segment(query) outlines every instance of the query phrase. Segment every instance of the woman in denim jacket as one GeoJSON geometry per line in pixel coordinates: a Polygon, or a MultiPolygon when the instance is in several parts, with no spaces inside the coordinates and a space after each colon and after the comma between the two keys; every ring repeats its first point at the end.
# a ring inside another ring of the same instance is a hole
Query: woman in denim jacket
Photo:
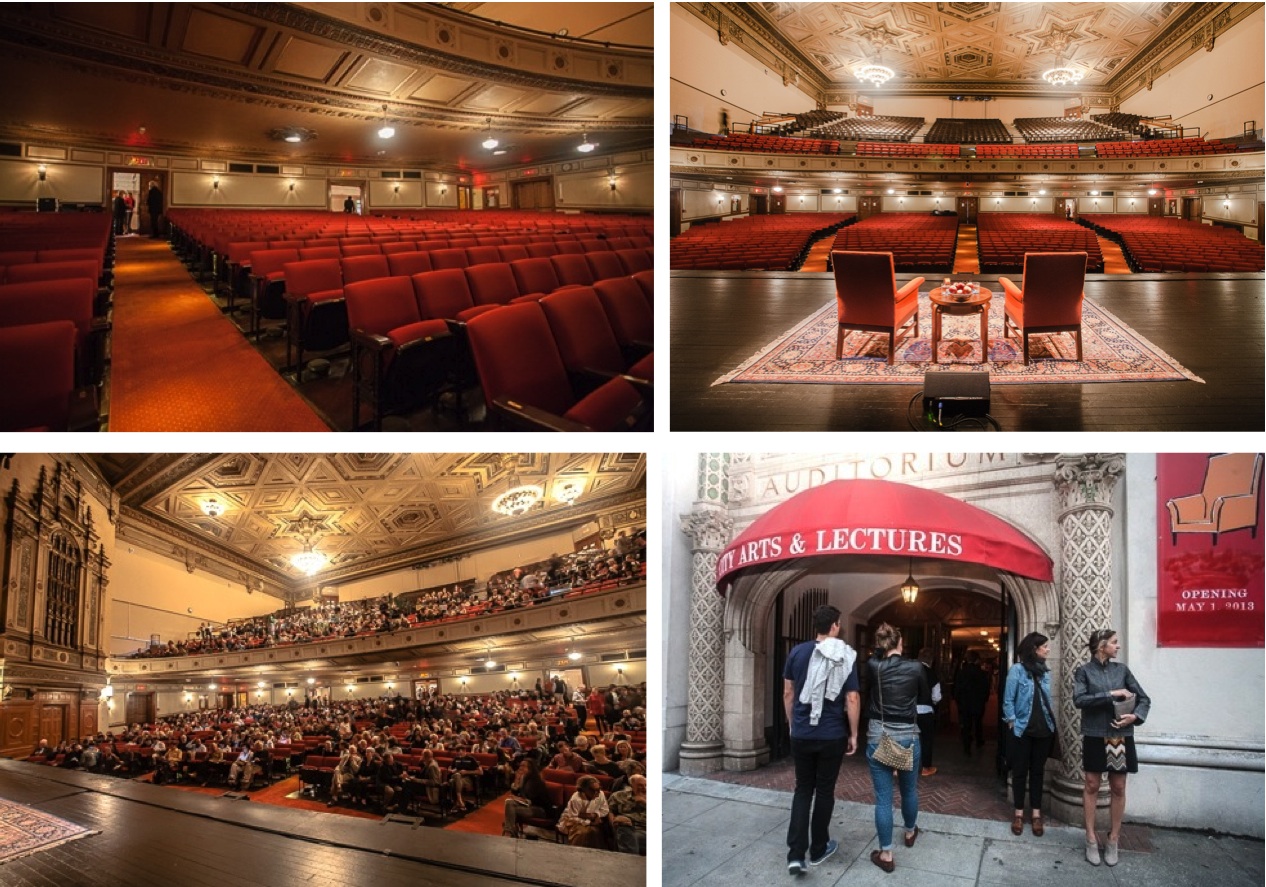
{"type": "Polygon", "coordinates": [[[1040,838],[1044,833],[1041,809],[1044,771],[1056,731],[1051,694],[1051,678],[1046,662],[1049,651],[1049,638],[1034,631],[1020,642],[1017,653],[1018,661],[1010,667],[1005,682],[1002,717],[1010,729],[1006,752],[1012,768],[1012,788],[1015,811],[1011,828],[1014,835],[1022,835],[1026,787],[1032,811],[1032,833],[1040,838]],[[1035,687],[1041,687],[1041,694],[1034,693],[1035,687]]]}
{"type": "Polygon", "coordinates": [[[1133,737],[1133,726],[1144,722],[1149,712],[1150,700],[1125,664],[1111,661],[1119,654],[1120,643],[1114,630],[1102,629],[1091,633],[1088,645],[1092,655],[1089,662],[1077,668],[1074,677],[1074,705],[1082,711],[1083,761],[1084,780],[1083,805],[1086,836],[1086,859],[1092,865],[1100,865],[1095,825],[1095,810],[1102,774],[1108,771],[1110,792],[1110,829],[1102,860],[1112,867],[1118,863],[1118,844],[1126,797],[1125,793],[1127,773],[1138,773],[1138,762],[1133,737]],[[1131,700],[1135,702],[1134,712],[1117,718],[1113,702],[1131,700]]]}

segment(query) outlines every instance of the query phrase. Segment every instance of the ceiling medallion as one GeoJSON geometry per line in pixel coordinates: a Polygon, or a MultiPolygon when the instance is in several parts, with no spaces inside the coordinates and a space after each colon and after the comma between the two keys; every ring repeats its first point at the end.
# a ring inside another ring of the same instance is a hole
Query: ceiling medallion
{"type": "Polygon", "coordinates": [[[891,69],[876,63],[868,63],[854,70],[854,74],[859,80],[871,82],[875,87],[880,87],[894,76],[895,72],[891,69]]]}

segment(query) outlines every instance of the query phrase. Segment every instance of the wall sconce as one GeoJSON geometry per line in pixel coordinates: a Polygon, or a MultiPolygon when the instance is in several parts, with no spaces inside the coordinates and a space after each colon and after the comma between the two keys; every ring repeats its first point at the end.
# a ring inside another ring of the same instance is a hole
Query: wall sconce
{"type": "Polygon", "coordinates": [[[447,194],[447,190],[448,190],[446,185],[441,185],[440,192],[441,196],[443,196],[447,194]]]}
{"type": "Polygon", "coordinates": [[[286,693],[287,697],[293,697],[294,693],[294,689],[292,688],[287,688],[286,693]]]}
{"type": "Polygon", "coordinates": [[[193,699],[192,693],[188,692],[184,692],[184,701],[186,705],[191,704],[193,699]]]}
{"type": "Polygon", "coordinates": [[[400,191],[400,185],[399,183],[395,183],[393,191],[398,194],[400,191]]]}
{"type": "Polygon", "coordinates": [[[38,177],[40,181],[45,181],[47,177],[47,168],[45,164],[40,164],[38,167],[38,177]]]}
{"type": "Polygon", "coordinates": [[[213,189],[218,190],[220,184],[220,180],[218,176],[214,176],[213,179],[213,189]]]}
{"type": "Polygon", "coordinates": [[[386,688],[389,692],[394,689],[395,685],[393,681],[387,681],[386,684],[386,688]]]}
{"type": "Polygon", "coordinates": [[[290,181],[289,184],[289,191],[293,192],[294,191],[295,191],[296,184],[294,181],[290,181]]]}
{"type": "Polygon", "coordinates": [[[349,695],[353,694],[355,688],[353,684],[346,684],[346,691],[349,695]]]}
{"type": "Polygon", "coordinates": [[[463,687],[467,686],[468,681],[468,677],[464,675],[460,677],[460,682],[463,687]]]}
{"type": "Polygon", "coordinates": [[[255,692],[255,696],[257,700],[262,698],[262,691],[258,690],[255,692]]]}
{"type": "Polygon", "coordinates": [[[106,684],[101,690],[100,696],[101,700],[106,701],[108,705],[113,701],[114,689],[111,684],[106,684]]]}
{"type": "Polygon", "coordinates": [[[615,174],[610,174],[608,177],[608,183],[611,191],[616,191],[616,186],[617,180],[615,174]]]}
{"type": "Polygon", "coordinates": [[[716,201],[719,207],[721,205],[724,203],[724,197],[718,194],[716,198],[716,201]]]}

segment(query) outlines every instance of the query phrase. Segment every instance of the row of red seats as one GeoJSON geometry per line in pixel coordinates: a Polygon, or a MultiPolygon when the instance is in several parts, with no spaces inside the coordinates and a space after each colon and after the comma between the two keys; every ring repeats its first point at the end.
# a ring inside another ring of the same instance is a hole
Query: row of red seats
{"type": "Polygon", "coordinates": [[[952,270],[956,245],[958,219],[954,217],[907,213],[878,213],[837,232],[832,251],[892,252],[895,267],[899,270],[952,270]]]}
{"type": "Polygon", "coordinates": [[[956,144],[910,143],[887,143],[859,142],[856,151],[857,156],[929,157],[934,156],[957,158],[960,154],[960,146],[956,144]]]}
{"type": "Polygon", "coordinates": [[[1085,220],[1099,229],[1120,236],[1123,250],[1139,272],[1191,271],[1198,272],[1260,272],[1266,268],[1266,250],[1262,243],[1250,240],[1234,230],[1168,217],[1099,214],[1081,216],[1085,220]]]}
{"type": "Polygon", "coordinates": [[[1235,151],[1235,146],[1216,142],[1211,142],[1196,138],[1150,140],[1113,142],[1096,142],[1096,154],[1101,157],[1189,156],[1193,155],[1227,153],[1235,151]]]}
{"type": "Polygon", "coordinates": [[[1023,268],[1025,252],[1070,252],[1085,251],[1088,255],[1086,271],[1094,273],[1102,272],[1104,264],[1101,248],[1094,232],[1058,216],[1040,213],[981,213],[978,218],[977,230],[980,267],[981,272],[1020,272],[1023,268]]]}
{"type": "Polygon", "coordinates": [[[823,154],[840,154],[840,142],[836,140],[761,135],[753,134],[731,134],[727,136],[717,136],[693,139],[694,147],[765,153],[823,154]]]}
{"type": "Polygon", "coordinates": [[[811,237],[819,231],[845,224],[856,216],[852,214],[820,213],[790,213],[782,215],[751,216],[718,223],[693,226],[672,240],[670,261],[672,269],[709,269],[714,270],[737,269],[785,270],[805,248],[811,237]]]}
{"type": "Polygon", "coordinates": [[[1049,159],[1077,159],[1079,155],[1079,147],[1075,144],[1014,144],[1010,145],[976,145],[976,158],[1049,159]]]}

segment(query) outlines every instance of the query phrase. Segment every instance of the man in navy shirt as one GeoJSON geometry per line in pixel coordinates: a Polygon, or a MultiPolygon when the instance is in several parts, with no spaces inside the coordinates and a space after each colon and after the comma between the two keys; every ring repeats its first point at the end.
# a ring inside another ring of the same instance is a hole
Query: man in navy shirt
{"type": "Polygon", "coordinates": [[[815,640],[798,645],[789,653],[784,670],[784,703],[789,724],[796,779],[788,837],[788,873],[798,876],[807,873],[806,863],[817,866],[837,850],[839,843],[829,838],[829,827],[834,805],[834,789],[843,755],[856,753],[860,713],[860,698],[856,651],[838,639],[840,610],[825,604],[813,613],[815,640]]]}

